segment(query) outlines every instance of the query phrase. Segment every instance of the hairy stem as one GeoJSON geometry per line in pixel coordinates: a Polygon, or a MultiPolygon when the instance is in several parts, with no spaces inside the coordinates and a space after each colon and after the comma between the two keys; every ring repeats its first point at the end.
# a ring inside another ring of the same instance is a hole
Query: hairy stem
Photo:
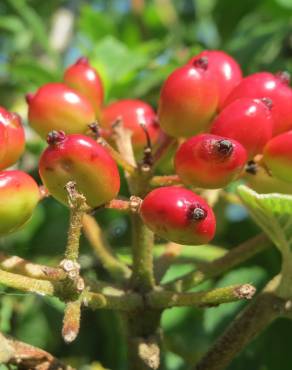
{"type": "Polygon", "coordinates": [[[178,291],[185,291],[211,278],[218,276],[243,262],[272,245],[271,241],[263,234],[260,234],[241,244],[237,247],[233,249],[222,257],[219,258],[210,263],[202,265],[195,271],[188,273],[185,275],[164,285],[168,289],[172,289],[178,291]]]}
{"type": "Polygon", "coordinates": [[[242,350],[245,346],[261,332],[274,320],[285,313],[287,307],[285,300],[277,296],[274,292],[279,280],[278,277],[269,283],[263,293],[259,294],[255,300],[236,318],[195,367],[194,370],[224,370],[231,362],[242,350]]]}

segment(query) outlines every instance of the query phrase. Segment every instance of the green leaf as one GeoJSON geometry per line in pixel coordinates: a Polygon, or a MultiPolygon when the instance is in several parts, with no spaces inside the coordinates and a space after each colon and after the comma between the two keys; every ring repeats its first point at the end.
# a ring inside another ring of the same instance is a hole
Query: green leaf
{"type": "Polygon", "coordinates": [[[240,185],[237,190],[240,197],[243,203],[248,209],[253,219],[263,230],[280,250],[283,253],[287,253],[291,249],[292,241],[292,196],[275,193],[271,194],[259,194],[244,185],[240,185]]]}

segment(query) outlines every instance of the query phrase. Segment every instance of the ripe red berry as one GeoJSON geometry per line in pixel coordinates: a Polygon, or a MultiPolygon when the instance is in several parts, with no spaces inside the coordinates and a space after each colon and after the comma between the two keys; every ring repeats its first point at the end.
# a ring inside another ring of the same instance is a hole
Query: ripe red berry
{"type": "Polygon", "coordinates": [[[225,186],[237,177],[242,170],[247,160],[247,152],[241,144],[234,140],[218,136],[207,134],[200,134],[185,141],[179,148],[175,156],[175,166],[176,172],[184,183],[188,185],[206,188],[220,188],[225,186]]]}
{"type": "Polygon", "coordinates": [[[286,131],[292,129],[292,89],[288,86],[289,80],[285,72],[274,75],[267,72],[259,72],[251,75],[243,79],[231,93],[226,100],[224,105],[225,107],[235,100],[243,97],[258,98],[269,98],[272,100],[273,104],[272,114],[274,122],[273,134],[276,135],[286,131]]]}
{"type": "Polygon", "coordinates": [[[0,134],[0,142],[1,140],[1,132],[3,131],[2,127],[4,128],[6,139],[5,144],[1,145],[1,150],[5,151],[2,157],[0,157],[0,169],[4,169],[14,164],[19,159],[23,152],[25,148],[25,137],[24,130],[22,125],[20,116],[18,114],[9,112],[4,108],[0,106],[0,127],[1,125],[0,134]]]}
{"type": "Polygon", "coordinates": [[[206,50],[191,59],[189,63],[193,63],[196,61],[204,60],[208,61],[208,71],[212,77],[216,80],[218,88],[219,99],[218,104],[218,108],[221,109],[225,100],[230,93],[236,85],[240,82],[242,78],[242,74],[241,69],[238,63],[231,56],[227,54],[222,51],[214,50],[206,50]]]}
{"type": "Polygon", "coordinates": [[[263,160],[265,164],[271,172],[273,177],[277,178],[284,181],[292,182],[292,131],[289,131],[274,137],[267,143],[264,149],[263,154],[263,160]]]}
{"type": "Polygon", "coordinates": [[[81,57],[72,65],[67,68],[64,74],[64,83],[73,89],[86,97],[94,108],[97,118],[99,117],[104,95],[102,82],[100,77],[98,73],[89,63],[88,59],[84,57],[81,57]]]}
{"type": "Polygon", "coordinates": [[[4,171],[0,173],[0,235],[5,235],[18,230],[21,227],[29,220],[40,198],[40,194],[38,186],[32,177],[21,171],[4,171]]]}
{"type": "Polygon", "coordinates": [[[89,101],[85,97],[63,84],[59,83],[51,83],[44,85],[34,94],[28,94],[27,99],[29,107],[28,114],[29,123],[39,135],[45,138],[50,131],[55,130],[62,130],[68,134],[77,133],[85,133],[88,129],[88,125],[95,121],[95,112],[89,101]]]}
{"type": "Polygon", "coordinates": [[[234,139],[243,145],[247,151],[250,158],[254,157],[257,153],[262,153],[263,148],[267,141],[271,139],[273,129],[272,106],[272,102],[269,98],[263,99],[241,98],[233,102],[220,112],[212,124],[211,131],[212,134],[234,139]]]}
{"type": "Polygon", "coordinates": [[[181,244],[199,245],[208,243],[214,236],[216,227],[216,222],[214,214],[212,210],[204,200],[193,192],[185,188],[172,186],[174,187],[164,187],[158,188],[152,191],[146,196],[141,205],[140,214],[146,225],[156,234],[168,240],[181,244]]]}
{"type": "Polygon", "coordinates": [[[70,181],[75,181],[78,190],[85,195],[88,204],[92,207],[97,207],[111,200],[118,194],[120,186],[120,179],[118,169],[116,164],[105,148],[89,137],[82,135],[75,134],[66,136],[63,132],[51,132],[48,136],[49,147],[43,153],[40,159],[39,170],[42,181],[50,193],[58,200],[63,203],[67,204],[67,194],[64,187],[70,181]]]}
{"type": "Polygon", "coordinates": [[[207,129],[216,111],[218,103],[218,91],[216,83],[208,71],[208,62],[203,62],[199,60],[175,70],[165,81],[161,91],[158,111],[159,121],[162,129],[168,134],[175,137],[189,137],[207,129]]]}
{"type": "Polygon", "coordinates": [[[146,144],[146,140],[145,133],[140,124],[144,124],[149,134],[152,143],[155,143],[158,137],[160,131],[155,112],[150,105],[140,100],[133,100],[127,99],[125,100],[120,100],[110,104],[104,108],[102,112],[101,123],[102,127],[110,129],[112,124],[120,117],[123,121],[124,126],[128,129],[132,131],[133,134],[132,139],[134,150],[142,150],[146,144]]]}

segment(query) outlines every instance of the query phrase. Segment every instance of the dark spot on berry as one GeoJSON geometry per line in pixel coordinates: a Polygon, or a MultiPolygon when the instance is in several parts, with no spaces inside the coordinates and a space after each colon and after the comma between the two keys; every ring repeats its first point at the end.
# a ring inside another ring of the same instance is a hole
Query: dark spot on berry
{"type": "Polygon", "coordinates": [[[63,142],[64,141],[66,136],[64,131],[56,131],[54,130],[50,132],[49,133],[47,136],[47,143],[50,145],[57,145],[63,142]]]}
{"type": "Polygon", "coordinates": [[[231,141],[226,139],[224,139],[216,141],[215,146],[215,148],[218,154],[219,154],[223,157],[228,157],[232,154],[233,150],[233,145],[231,141]]]}
{"type": "Polygon", "coordinates": [[[187,213],[187,217],[189,220],[193,220],[197,221],[205,219],[207,216],[207,211],[201,206],[197,204],[190,206],[187,213]]]}
{"type": "Polygon", "coordinates": [[[94,161],[95,159],[99,157],[100,156],[96,153],[91,153],[90,157],[90,161],[94,161]]]}
{"type": "Polygon", "coordinates": [[[51,172],[53,172],[54,171],[52,167],[47,166],[46,168],[45,166],[45,170],[51,172]]]}
{"type": "Polygon", "coordinates": [[[255,175],[257,174],[258,168],[257,164],[254,161],[250,160],[252,161],[248,161],[247,165],[246,163],[245,171],[250,174],[255,175]]]}
{"type": "Polygon", "coordinates": [[[208,58],[206,57],[202,57],[193,61],[193,66],[199,68],[204,69],[202,70],[207,70],[209,62],[208,63],[208,58]]]}
{"type": "Polygon", "coordinates": [[[264,103],[266,107],[270,110],[273,108],[273,103],[272,99],[266,97],[259,99],[264,103]]]}
{"type": "Polygon", "coordinates": [[[69,171],[71,170],[73,166],[73,162],[69,159],[64,159],[60,164],[62,169],[67,172],[71,172],[69,171]]]}

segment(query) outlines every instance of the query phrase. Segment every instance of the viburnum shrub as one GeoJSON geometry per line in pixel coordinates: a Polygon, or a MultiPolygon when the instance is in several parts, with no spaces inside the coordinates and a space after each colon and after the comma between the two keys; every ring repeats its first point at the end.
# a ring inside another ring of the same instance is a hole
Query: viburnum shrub
{"type": "MultiPolygon", "coordinates": [[[[256,289],[249,282],[207,290],[192,290],[203,282],[217,277],[274,244],[282,255],[282,270],[234,320],[209,350],[192,368],[199,370],[223,370],[250,341],[275,319],[282,316],[291,317],[292,281],[291,227],[292,209],[291,185],[292,177],[292,124],[292,94],[287,73],[260,72],[243,78],[239,65],[232,57],[221,51],[204,51],[171,73],[162,86],[157,112],[146,102],[129,98],[105,104],[103,86],[100,75],[83,56],[65,70],[63,82],[49,83],[39,87],[38,92],[26,94],[29,124],[48,144],[39,158],[39,183],[23,171],[6,169],[17,162],[24,150],[24,130],[19,116],[0,107],[0,235],[4,236],[22,228],[29,220],[38,203],[50,196],[70,209],[70,221],[63,259],[54,267],[36,264],[19,258],[12,264],[10,256],[0,255],[0,283],[19,290],[56,297],[65,303],[62,337],[69,344],[78,336],[82,308],[115,310],[123,320],[128,347],[128,370],[164,369],[162,349],[164,337],[160,325],[161,316],[166,309],[184,306],[203,308],[253,298],[256,289]],[[173,279],[165,279],[166,272],[179,258],[186,245],[193,249],[202,244],[207,250],[216,233],[216,221],[222,217],[221,201],[245,205],[264,232],[234,248],[221,257],[173,279]],[[131,261],[127,264],[109,249],[94,215],[106,208],[129,214],[132,225],[131,261]],[[79,240],[83,230],[107,274],[108,281],[85,277],[79,263],[79,240]],[[174,174],[160,175],[162,158],[173,152],[174,174]],[[128,197],[122,196],[120,189],[121,177],[128,187],[128,197]],[[155,239],[164,249],[158,253],[154,245],[155,239]]],[[[0,335],[0,360],[2,348],[12,348],[13,354],[2,361],[22,369],[72,369],[44,351],[0,335]]]]}

